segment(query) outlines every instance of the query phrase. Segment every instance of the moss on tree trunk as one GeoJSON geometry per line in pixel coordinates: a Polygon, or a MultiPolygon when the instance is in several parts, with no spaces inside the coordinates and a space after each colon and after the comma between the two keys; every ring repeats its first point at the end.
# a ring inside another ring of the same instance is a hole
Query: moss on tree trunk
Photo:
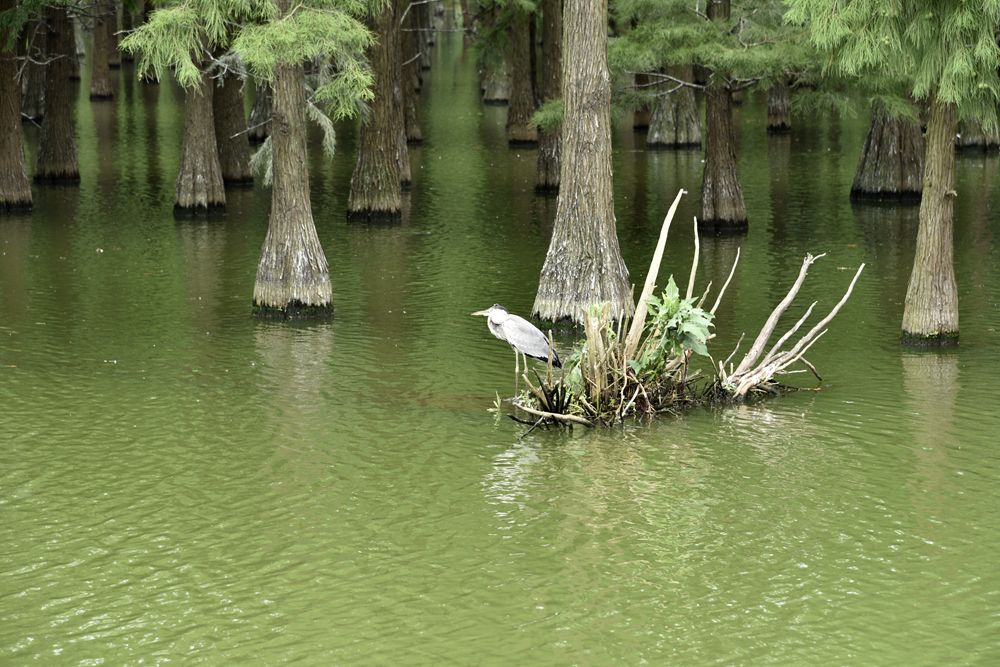
{"type": "MultiPolygon", "coordinates": [[[[647,148],[678,148],[699,146],[702,142],[700,115],[694,92],[689,86],[676,87],[676,83],[668,81],[665,85],[667,89],[676,88],[670,94],[658,96],[653,106],[646,142],[647,148]]],[[[667,73],[677,79],[685,81],[693,81],[692,66],[667,68],[667,73]]]]}
{"type": "Polygon", "coordinates": [[[581,0],[566,4],[564,16],[563,100],[564,110],[561,183],[552,238],[541,273],[533,313],[543,319],[582,322],[587,309],[591,304],[607,302],[614,317],[619,318],[634,311],[628,276],[618,243],[613,202],[611,157],[610,80],[607,64],[607,0],[581,0]]]}
{"type": "Polygon", "coordinates": [[[191,212],[202,212],[225,206],[225,195],[213,117],[213,81],[209,75],[202,73],[200,85],[185,90],[184,115],[184,133],[182,143],[181,162],[176,184],[175,210],[191,212]]]}
{"type": "Polygon", "coordinates": [[[272,109],[272,93],[270,83],[261,82],[256,87],[255,96],[248,123],[248,137],[251,143],[263,143],[270,134],[272,109]]]}
{"type": "MultiPolygon", "coordinates": [[[[542,9],[542,28],[543,70],[542,93],[543,102],[559,98],[561,94],[562,78],[562,17],[561,0],[543,0],[542,9]]],[[[557,127],[547,130],[540,130],[535,189],[540,192],[556,192],[560,188],[561,128],[557,127]]]]}
{"type": "Polygon", "coordinates": [[[370,218],[397,217],[401,215],[401,179],[400,138],[404,137],[402,147],[405,151],[405,132],[403,128],[400,96],[396,94],[400,79],[394,73],[399,71],[399,45],[396,15],[393,6],[389,5],[374,18],[372,28],[379,38],[369,52],[375,81],[374,95],[369,114],[362,122],[357,152],[357,159],[352,177],[347,209],[348,216],[370,218]]]}
{"type": "MultiPolygon", "coordinates": [[[[23,142],[23,134],[20,115],[20,96],[19,83],[16,77],[18,66],[16,58],[16,49],[12,43],[8,49],[8,41],[10,36],[6,30],[0,29],[0,211],[31,209],[32,203],[32,193],[25,166],[23,142]]],[[[12,9],[16,4],[14,0],[0,0],[0,11],[12,9]]]]}
{"type": "Polygon", "coordinates": [[[516,4],[512,8],[513,13],[508,45],[511,68],[511,83],[506,128],[508,143],[512,145],[533,145],[537,143],[538,137],[537,129],[531,122],[531,117],[534,112],[534,94],[533,75],[531,65],[531,44],[529,24],[533,16],[516,4]]]}
{"type": "Polygon", "coordinates": [[[75,125],[73,117],[73,101],[70,86],[70,76],[72,68],[71,56],[75,47],[73,29],[65,6],[49,6],[44,10],[48,29],[47,41],[52,59],[46,69],[46,103],[45,118],[42,125],[36,158],[35,181],[78,182],[80,177],[75,141],[75,125]]]}
{"type": "Polygon", "coordinates": [[[771,86],[768,92],[767,105],[767,132],[772,133],[784,133],[791,131],[790,106],[790,93],[788,84],[784,81],[778,81],[771,86]]]}
{"type": "Polygon", "coordinates": [[[222,85],[213,85],[213,115],[219,160],[224,184],[248,184],[254,182],[250,165],[249,142],[247,136],[247,123],[244,110],[244,101],[241,82],[235,75],[225,75],[222,80],[222,85]]]}
{"type": "Polygon", "coordinates": [[[907,199],[918,200],[921,195],[924,164],[924,140],[918,122],[904,118],[890,116],[881,106],[875,105],[872,109],[871,121],[852,186],[851,195],[852,199],[907,199]]]}
{"type": "Polygon", "coordinates": [[[746,231],[748,225],[745,205],[741,185],[738,178],[730,92],[725,85],[713,85],[706,89],[706,144],[702,191],[700,229],[716,233],[737,233],[746,231]]]}
{"type": "Polygon", "coordinates": [[[116,10],[114,1],[104,0],[99,0],[95,4],[94,26],[93,33],[94,44],[92,61],[90,96],[91,100],[104,100],[113,98],[113,88],[110,68],[111,52],[114,47],[112,31],[108,27],[116,22],[116,10]]]}
{"type": "Polygon", "coordinates": [[[272,124],[273,170],[272,203],[268,229],[257,271],[253,299],[255,316],[265,318],[324,318],[332,315],[332,294],[327,261],[316,231],[311,210],[306,139],[304,73],[302,64],[277,66],[273,83],[273,119],[272,124]]]}
{"type": "Polygon", "coordinates": [[[902,338],[905,343],[928,345],[942,345],[957,344],[959,332],[958,296],[954,270],[953,252],[954,182],[954,139],[956,128],[955,105],[932,99],[927,129],[925,167],[914,263],[906,295],[902,325],[902,338]]]}

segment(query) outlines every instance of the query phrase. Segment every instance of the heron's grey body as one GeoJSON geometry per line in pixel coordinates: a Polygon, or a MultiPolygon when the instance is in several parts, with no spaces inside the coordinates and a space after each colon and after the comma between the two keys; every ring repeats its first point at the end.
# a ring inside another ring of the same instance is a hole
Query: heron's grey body
{"type": "Polygon", "coordinates": [[[502,306],[496,304],[490,308],[473,314],[486,316],[489,330],[495,337],[506,342],[512,346],[515,351],[527,356],[546,361],[548,360],[551,352],[553,366],[561,368],[561,363],[554,348],[550,347],[549,342],[544,333],[524,318],[511,314],[502,306]]]}

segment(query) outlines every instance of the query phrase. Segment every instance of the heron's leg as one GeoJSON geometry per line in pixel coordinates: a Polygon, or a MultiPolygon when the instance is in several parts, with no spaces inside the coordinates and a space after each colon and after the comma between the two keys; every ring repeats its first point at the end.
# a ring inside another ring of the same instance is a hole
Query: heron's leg
{"type": "Polygon", "coordinates": [[[514,395],[515,399],[518,396],[519,380],[520,371],[519,366],[519,353],[516,348],[511,348],[514,349],[515,359],[515,374],[514,395]]]}

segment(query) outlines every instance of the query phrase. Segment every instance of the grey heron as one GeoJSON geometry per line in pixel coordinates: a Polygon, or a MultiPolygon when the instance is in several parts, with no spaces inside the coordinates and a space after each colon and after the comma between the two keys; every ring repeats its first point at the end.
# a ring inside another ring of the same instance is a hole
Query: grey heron
{"type": "MultiPolygon", "coordinates": [[[[510,344],[515,352],[515,388],[520,370],[518,354],[546,361],[551,357],[553,366],[561,368],[562,364],[554,348],[550,346],[548,339],[543,332],[522,317],[511,314],[502,306],[497,303],[488,309],[475,312],[472,316],[483,316],[487,317],[488,328],[495,337],[510,344]]],[[[527,361],[525,357],[525,369],[527,369],[527,361]]]]}

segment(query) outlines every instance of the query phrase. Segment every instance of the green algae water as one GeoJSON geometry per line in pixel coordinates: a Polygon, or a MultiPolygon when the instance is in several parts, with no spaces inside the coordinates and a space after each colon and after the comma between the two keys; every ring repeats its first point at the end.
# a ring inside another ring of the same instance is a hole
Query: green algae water
{"type": "MultiPolygon", "coordinates": [[[[334,320],[310,326],[253,321],[249,304],[270,201],[266,188],[229,190],[226,214],[209,220],[173,218],[173,184],[179,159],[181,96],[173,86],[139,84],[123,69],[115,102],[90,103],[84,90],[77,108],[82,187],[36,187],[33,214],[0,218],[0,665],[428,664],[539,665],[683,664],[980,665],[1000,663],[1000,453],[996,371],[1000,366],[1000,156],[962,155],[958,158],[955,247],[961,306],[961,346],[945,353],[910,353],[896,344],[917,227],[916,207],[854,206],[847,199],[866,119],[796,118],[791,136],[767,137],[762,96],[738,109],[739,163],[751,223],[745,238],[702,238],[699,285],[723,282],[738,246],[743,258],[717,318],[716,353],[727,354],[743,330],[753,336],[795,276],[805,252],[824,253],[801,293],[797,313],[814,299],[823,313],[840,297],[858,263],[869,264],[851,299],[810,356],[824,378],[792,377],[810,390],[749,406],[708,410],[612,429],[533,432],[488,412],[497,393],[511,393],[511,354],[471,312],[498,302],[521,314],[529,313],[555,213],[555,199],[532,194],[536,152],[506,147],[503,110],[479,105],[473,56],[453,37],[438,44],[421,107],[425,144],[411,150],[414,181],[400,225],[350,224],[344,212],[354,156],[353,128],[341,127],[338,158],[331,162],[314,150],[310,169],[317,228],[332,269],[334,320]]],[[[675,221],[664,269],[687,281],[701,171],[699,151],[650,152],[624,122],[614,134],[618,232],[633,282],[641,284],[663,215],[679,187],[689,190],[675,221]]],[[[556,343],[566,351],[573,334],[560,331],[556,343]]],[[[38,133],[28,128],[29,158],[38,133]]]]}

